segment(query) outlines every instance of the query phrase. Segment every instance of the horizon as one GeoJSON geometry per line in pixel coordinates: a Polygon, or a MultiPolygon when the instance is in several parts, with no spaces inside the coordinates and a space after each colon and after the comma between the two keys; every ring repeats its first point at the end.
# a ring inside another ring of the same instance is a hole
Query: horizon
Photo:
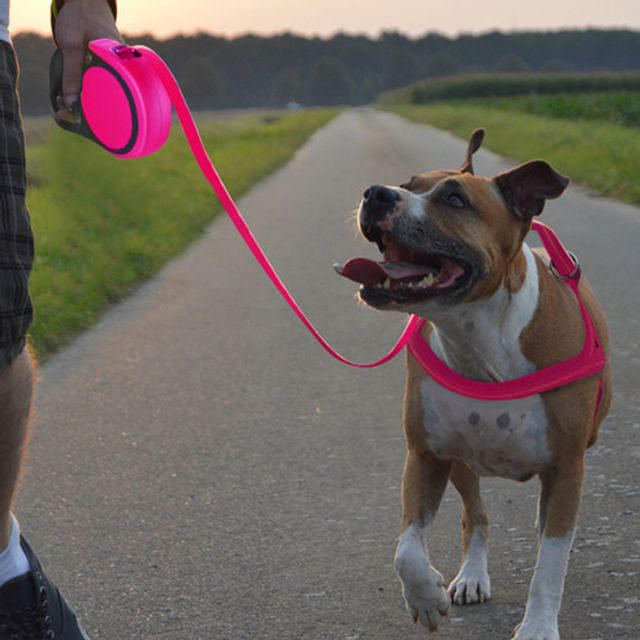
{"type": "MultiPolygon", "coordinates": [[[[432,32],[453,39],[465,35],[475,36],[495,31],[511,33],[596,29],[640,30],[640,4],[635,0],[618,0],[614,3],[585,6],[581,0],[538,0],[535,6],[514,4],[511,0],[487,0],[481,7],[473,0],[458,0],[455,13],[442,5],[422,0],[396,0],[392,14],[386,8],[359,0],[308,0],[302,5],[296,0],[236,0],[232,6],[215,6],[207,0],[182,0],[179,14],[170,3],[159,3],[155,0],[119,0],[118,26],[126,34],[150,34],[157,38],[166,39],[180,35],[190,36],[201,32],[229,39],[250,35],[270,37],[284,33],[291,33],[305,37],[327,39],[341,33],[375,39],[385,32],[399,32],[414,40],[432,32]]],[[[49,14],[46,4],[29,0],[12,0],[10,25],[13,33],[28,31],[49,35],[49,14]]]]}
{"type": "MultiPolygon", "coordinates": [[[[342,30],[338,30],[324,34],[302,32],[287,28],[270,32],[247,31],[230,34],[201,29],[190,31],[177,31],[170,33],[160,34],[149,31],[133,31],[122,29],[121,33],[128,37],[152,37],[156,40],[169,40],[180,37],[210,36],[216,38],[231,40],[247,37],[255,37],[268,38],[289,35],[300,38],[329,40],[338,36],[363,37],[373,40],[378,40],[386,34],[396,34],[411,40],[418,40],[431,36],[437,36],[451,40],[455,40],[462,37],[480,37],[496,33],[504,35],[540,34],[549,33],[597,31],[623,31],[640,33],[640,26],[636,27],[615,25],[605,26],[588,26],[579,27],[559,27],[539,28],[505,29],[497,27],[475,32],[467,32],[463,31],[453,34],[445,33],[441,31],[433,30],[413,34],[399,29],[387,29],[374,33],[342,30]]],[[[50,31],[44,31],[26,28],[18,30],[12,30],[12,37],[32,33],[42,37],[50,37],[50,31]]]]}

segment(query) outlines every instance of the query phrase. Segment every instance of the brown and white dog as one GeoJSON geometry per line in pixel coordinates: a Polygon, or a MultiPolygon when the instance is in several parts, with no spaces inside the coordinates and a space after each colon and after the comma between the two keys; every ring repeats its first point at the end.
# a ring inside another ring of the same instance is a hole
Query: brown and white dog
{"type": "MultiPolygon", "coordinates": [[[[437,355],[461,375],[481,381],[501,381],[516,378],[580,353],[584,338],[584,325],[575,297],[567,285],[550,272],[548,256],[524,243],[533,216],[541,213],[547,199],[561,196],[569,181],[543,161],[531,161],[489,179],[473,175],[472,158],[485,134],[479,129],[471,137],[465,161],[458,170],[434,171],[417,175],[399,187],[371,186],[365,193],[358,212],[359,229],[385,254],[380,269],[361,265],[351,273],[337,272],[361,283],[359,298],[373,308],[417,314],[428,319],[423,335],[437,355]]],[[[480,492],[479,476],[497,476],[523,481],[537,474],[541,482],[537,521],[539,549],[525,613],[511,640],[559,640],[558,616],[581,495],[585,450],[594,443],[611,401],[611,373],[609,365],[599,374],[534,397],[508,401],[481,401],[459,396],[435,383],[409,353],[404,401],[404,424],[407,446],[402,485],[403,522],[394,562],[410,617],[434,632],[451,604],[474,604],[491,598],[487,558],[488,513],[480,492]],[[429,531],[449,479],[462,496],[463,560],[459,571],[446,590],[442,576],[432,565],[428,549],[429,531]],[[600,383],[604,392],[596,412],[600,383]]],[[[602,311],[584,277],[580,286],[581,297],[588,308],[605,352],[609,354],[609,337],[602,311]]]]}

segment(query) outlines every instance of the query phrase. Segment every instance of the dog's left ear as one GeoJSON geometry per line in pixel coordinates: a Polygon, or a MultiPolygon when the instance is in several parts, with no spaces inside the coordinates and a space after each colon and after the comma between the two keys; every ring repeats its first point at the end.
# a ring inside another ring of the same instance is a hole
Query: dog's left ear
{"type": "Polygon", "coordinates": [[[485,129],[480,128],[473,131],[470,138],[467,149],[465,160],[458,170],[462,173],[474,173],[473,169],[472,158],[473,154],[479,149],[482,144],[485,134],[485,129]]]}
{"type": "Polygon", "coordinates": [[[516,215],[526,221],[541,213],[547,200],[559,197],[569,185],[569,179],[552,168],[547,162],[540,160],[533,160],[497,175],[493,180],[502,194],[507,204],[516,215]]]}

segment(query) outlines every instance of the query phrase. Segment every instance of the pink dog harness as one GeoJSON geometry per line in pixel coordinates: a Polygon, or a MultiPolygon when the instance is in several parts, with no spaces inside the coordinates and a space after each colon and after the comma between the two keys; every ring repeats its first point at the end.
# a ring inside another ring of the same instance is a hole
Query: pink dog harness
{"type": "MultiPolygon", "coordinates": [[[[578,355],[563,361],[538,370],[525,376],[507,381],[493,382],[484,382],[467,378],[459,374],[438,358],[429,345],[424,339],[420,330],[427,320],[421,319],[418,327],[408,344],[409,350],[424,369],[436,382],[448,389],[463,396],[484,400],[511,400],[539,394],[600,372],[605,364],[605,355],[595,330],[592,319],[579,294],[579,284],[581,273],[577,258],[568,252],[552,229],[538,221],[534,221],[532,227],[538,234],[551,260],[551,269],[555,276],[565,281],[575,295],[579,305],[585,328],[585,338],[582,350],[578,355]]],[[[597,405],[603,392],[601,379],[597,405]]]]}
{"type": "MultiPolygon", "coordinates": [[[[576,295],[584,320],[587,334],[583,350],[578,356],[515,380],[495,383],[480,382],[462,377],[437,358],[421,336],[420,330],[426,320],[411,315],[398,341],[384,357],[372,363],[356,363],[342,356],[328,343],[308,319],[282,281],[258,243],[234,202],[207,153],[194,120],[178,84],[169,68],[155,52],[144,46],[130,47],[113,40],[103,39],[88,44],[93,58],[85,70],[80,105],[75,109],[76,123],[55,119],[64,129],[83,135],[118,157],[135,158],[150,154],[162,147],[168,136],[171,124],[171,104],[174,107],[196,162],[246,244],[271,281],[300,320],[325,350],[340,362],[354,367],[371,368],[388,362],[407,346],[425,369],[437,382],[459,394],[480,399],[500,400],[534,395],[596,373],[602,369],[605,360],[590,317],[578,294],[579,267],[551,230],[542,223],[533,222],[551,258],[557,276],[565,279],[576,295]]],[[[52,58],[50,73],[50,100],[54,118],[59,108],[55,100],[61,92],[62,60],[59,51],[52,58]]]]}

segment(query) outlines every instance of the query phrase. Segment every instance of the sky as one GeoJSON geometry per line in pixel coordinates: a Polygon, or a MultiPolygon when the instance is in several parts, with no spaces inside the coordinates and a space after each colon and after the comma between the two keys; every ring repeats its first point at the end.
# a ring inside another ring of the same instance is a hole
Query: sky
{"type": "MultiPolygon", "coordinates": [[[[496,29],[504,31],[594,27],[622,27],[640,29],[640,0],[610,0],[606,2],[592,2],[588,0],[536,0],[532,1],[506,0],[396,0],[392,2],[353,0],[119,0],[119,27],[122,32],[131,34],[147,32],[163,37],[175,34],[202,31],[230,36],[248,32],[270,34],[288,31],[310,35],[328,36],[339,31],[376,35],[385,30],[398,30],[413,36],[435,31],[443,34],[480,33],[496,29]]],[[[32,30],[48,33],[48,0],[11,0],[11,31],[32,30]]]]}

